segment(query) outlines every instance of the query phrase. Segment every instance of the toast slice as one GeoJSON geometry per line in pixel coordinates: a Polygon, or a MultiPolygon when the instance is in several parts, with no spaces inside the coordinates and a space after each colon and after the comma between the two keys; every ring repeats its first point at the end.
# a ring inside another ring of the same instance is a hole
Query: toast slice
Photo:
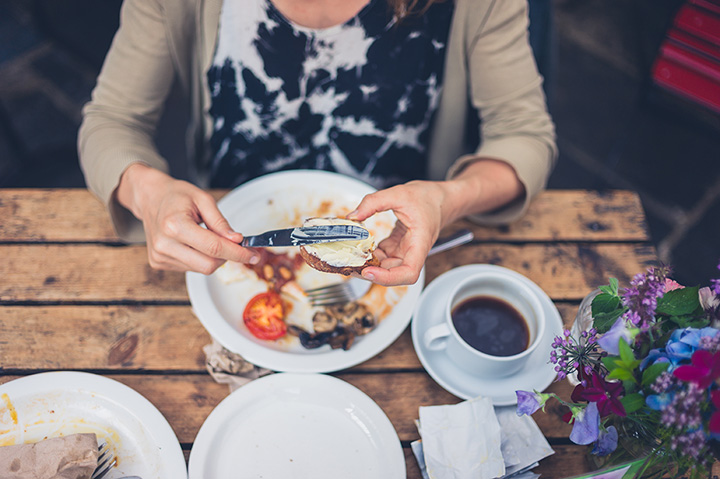
{"type": "MultiPolygon", "coordinates": [[[[358,241],[346,241],[308,245],[300,247],[300,253],[302,257],[309,266],[320,271],[348,276],[354,274],[359,275],[363,268],[370,266],[379,266],[381,261],[374,255],[375,241],[371,234],[367,239],[358,241]]],[[[311,218],[306,220],[303,226],[313,226],[339,224],[357,225],[363,227],[362,223],[348,219],[338,218],[311,218]]]]}

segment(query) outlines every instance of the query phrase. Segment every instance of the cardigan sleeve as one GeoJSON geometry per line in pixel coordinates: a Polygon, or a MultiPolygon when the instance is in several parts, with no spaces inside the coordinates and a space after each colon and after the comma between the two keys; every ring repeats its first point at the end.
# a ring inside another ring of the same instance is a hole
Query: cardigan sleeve
{"type": "Polygon", "coordinates": [[[557,156],[554,125],[547,110],[542,84],[542,79],[537,70],[527,36],[527,2],[523,0],[494,0],[472,35],[467,35],[468,69],[471,104],[478,110],[480,117],[480,147],[473,154],[462,157],[453,164],[448,173],[448,178],[455,175],[471,162],[483,158],[492,158],[504,161],[512,166],[527,191],[524,198],[493,212],[475,215],[471,219],[487,224],[500,224],[512,222],[524,214],[533,198],[544,188],[557,156]]]}
{"type": "Polygon", "coordinates": [[[107,206],[116,232],[121,239],[130,242],[142,242],[145,238],[141,222],[116,201],[114,192],[125,169],[133,163],[140,162],[163,171],[168,171],[168,164],[159,154],[154,142],[156,126],[174,79],[173,63],[165,29],[163,9],[158,0],[125,0],[121,12],[120,27],[113,40],[89,102],[83,109],[83,118],[78,137],[78,149],[80,162],[88,188],[107,206]]]}

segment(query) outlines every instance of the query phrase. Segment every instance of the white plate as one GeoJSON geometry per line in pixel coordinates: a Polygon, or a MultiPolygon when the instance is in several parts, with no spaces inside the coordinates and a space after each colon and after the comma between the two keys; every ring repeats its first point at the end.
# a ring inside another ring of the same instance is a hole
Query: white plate
{"type": "MultiPolygon", "coordinates": [[[[363,300],[381,320],[378,326],[368,334],[357,338],[349,350],[332,350],[328,345],[312,350],[304,349],[296,338],[288,335],[276,341],[268,341],[255,338],[243,324],[242,314],[249,299],[267,289],[267,284],[242,265],[226,264],[210,276],[189,272],[186,276],[187,289],[194,312],[210,334],[229,350],[239,354],[252,363],[275,371],[292,372],[331,372],[351,367],[373,357],[391,344],[407,326],[424,284],[424,268],[418,281],[414,285],[393,288],[373,287],[363,300]]],[[[249,182],[232,191],[218,202],[219,208],[236,231],[250,235],[273,229],[295,226],[312,216],[343,216],[353,210],[365,195],[374,191],[372,187],[360,181],[338,174],[321,171],[296,170],[267,175],[249,182]]],[[[297,274],[297,285],[305,289],[343,280],[343,276],[319,272],[304,264],[297,274]]],[[[301,294],[294,297],[287,321],[311,330],[313,310],[301,294]]],[[[392,230],[396,217],[390,212],[384,212],[368,219],[365,223],[378,242],[392,230]]],[[[272,248],[273,252],[297,253],[297,248],[272,248]]]]}
{"type": "Polygon", "coordinates": [[[455,268],[437,277],[426,287],[415,309],[411,326],[412,338],[415,350],[422,364],[432,378],[447,391],[465,400],[479,396],[491,397],[495,406],[503,406],[517,404],[515,390],[536,390],[541,391],[551,384],[556,375],[554,367],[549,361],[551,346],[554,337],[562,334],[563,326],[562,319],[553,302],[539,286],[521,274],[506,268],[494,265],[478,264],[455,268]],[[431,351],[424,346],[422,336],[427,329],[443,321],[445,301],[453,288],[463,277],[483,271],[500,271],[518,278],[527,284],[538,296],[546,314],[546,323],[545,333],[540,345],[529,358],[524,368],[516,374],[509,377],[493,379],[478,378],[457,367],[443,351],[431,351]]]}
{"type": "Polygon", "coordinates": [[[118,460],[118,464],[105,479],[112,479],[129,475],[136,475],[146,478],[180,479],[188,477],[184,456],[177,438],[165,418],[149,401],[134,390],[114,380],[101,376],[82,372],[60,371],[36,374],[11,381],[0,386],[0,445],[8,445],[38,442],[43,439],[79,433],[95,433],[100,443],[106,442],[118,460]]]}
{"type": "Polygon", "coordinates": [[[396,432],[388,418],[375,402],[357,388],[337,378],[320,374],[279,373],[260,378],[234,391],[213,410],[199,430],[189,457],[189,479],[259,478],[330,479],[373,479],[377,478],[400,479],[406,477],[404,454],[396,432]]]}

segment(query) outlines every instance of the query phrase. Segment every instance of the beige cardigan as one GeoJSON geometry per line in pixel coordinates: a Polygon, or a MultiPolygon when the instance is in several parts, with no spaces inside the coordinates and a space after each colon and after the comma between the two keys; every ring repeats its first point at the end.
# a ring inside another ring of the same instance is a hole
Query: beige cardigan
{"type": "MultiPolygon", "coordinates": [[[[79,157],[88,187],[107,205],[119,236],[128,242],[141,242],[145,240],[141,222],[115,200],[113,194],[125,169],[132,163],[141,162],[168,172],[168,164],[157,152],[153,138],[164,103],[175,77],[189,95],[192,105],[192,121],[187,138],[196,184],[204,186],[203,171],[207,142],[211,129],[206,73],[212,61],[216,40],[222,0],[126,0],[122,6],[120,27],[109,51],[90,102],[85,106],[78,139],[79,157]]],[[[527,0],[456,0],[456,5],[447,50],[443,89],[431,137],[428,178],[435,179],[450,177],[469,161],[481,157],[501,159],[512,165],[527,190],[526,199],[491,214],[479,215],[473,219],[488,224],[508,223],[521,216],[534,196],[543,189],[556,158],[554,125],[547,112],[539,75],[527,39],[527,0]],[[476,152],[464,152],[464,135],[469,101],[481,114],[481,145],[476,152]]]]}

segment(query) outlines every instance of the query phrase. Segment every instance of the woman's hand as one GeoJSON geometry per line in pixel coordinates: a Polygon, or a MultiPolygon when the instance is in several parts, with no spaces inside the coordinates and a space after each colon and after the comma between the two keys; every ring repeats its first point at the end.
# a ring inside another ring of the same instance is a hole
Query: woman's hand
{"type": "Polygon", "coordinates": [[[467,166],[450,181],[414,181],[369,194],[361,202],[357,209],[347,217],[361,221],[379,212],[392,210],[398,219],[390,235],[379,243],[376,254],[381,261],[380,267],[368,267],[362,270],[362,277],[379,284],[390,286],[416,283],[430,249],[438,237],[440,230],[452,222],[466,215],[492,211],[520,198],[526,191],[512,167],[503,161],[486,158],[478,158],[467,166]]]}
{"type": "Polygon", "coordinates": [[[396,224],[390,235],[379,243],[375,253],[381,261],[380,267],[368,267],[362,270],[362,276],[371,281],[388,286],[412,284],[417,281],[428,253],[437,238],[446,218],[451,217],[450,207],[447,203],[448,196],[453,186],[450,182],[413,181],[405,184],[378,191],[364,197],[356,210],[347,217],[361,221],[379,212],[392,210],[397,218],[396,224]]]}
{"type": "Polygon", "coordinates": [[[142,164],[132,164],[123,174],[116,192],[117,200],[143,222],[147,243],[149,263],[153,268],[178,271],[194,271],[209,275],[227,260],[246,263],[259,260],[254,252],[239,245],[243,238],[240,233],[234,232],[217,207],[215,200],[210,194],[187,182],[174,179],[165,173],[142,164]]]}

